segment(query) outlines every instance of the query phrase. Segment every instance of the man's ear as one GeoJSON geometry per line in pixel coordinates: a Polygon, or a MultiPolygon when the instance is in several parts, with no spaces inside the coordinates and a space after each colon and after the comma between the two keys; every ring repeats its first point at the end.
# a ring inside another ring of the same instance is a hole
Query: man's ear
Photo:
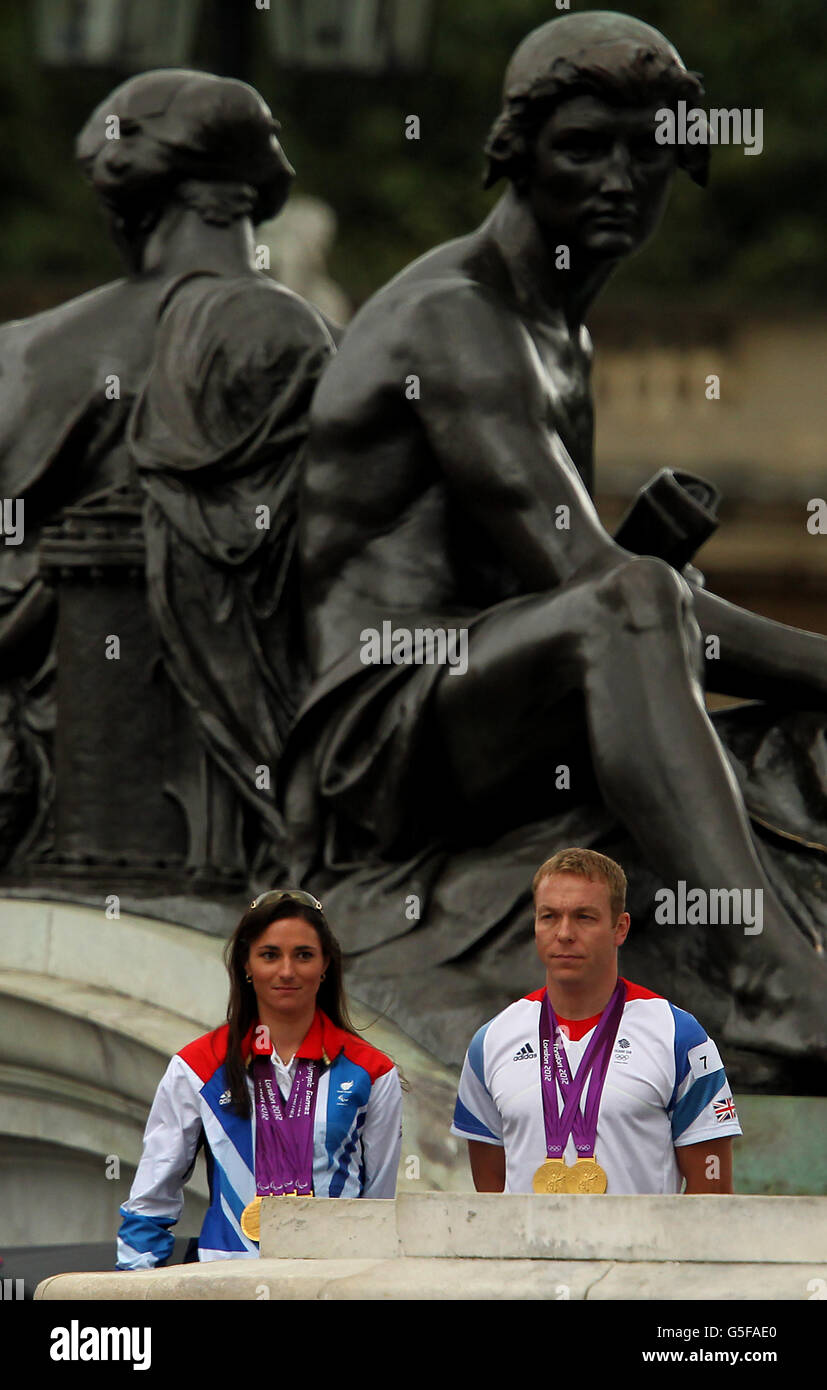
{"type": "Polygon", "coordinates": [[[624,911],[619,917],[615,926],[615,940],[618,947],[624,943],[629,933],[631,922],[630,915],[624,911]]]}

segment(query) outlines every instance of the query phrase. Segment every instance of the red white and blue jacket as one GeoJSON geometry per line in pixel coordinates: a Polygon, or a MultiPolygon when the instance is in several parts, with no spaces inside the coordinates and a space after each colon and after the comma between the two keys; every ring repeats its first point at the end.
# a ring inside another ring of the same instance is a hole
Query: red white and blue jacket
{"type": "MultiPolygon", "coordinates": [[[[225,1069],[228,1029],[226,1024],[187,1045],[173,1057],[159,1085],[146,1126],[143,1151],[128,1200],[121,1208],[122,1220],[118,1235],[118,1269],[146,1269],[164,1263],[173,1248],[172,1228],[183,1208],[183,1184],[191,1174],[200,1142],[204,1142],[211,1199],[199,1238],[199,1260],[258,1257],[260,1247],[241,1232],[240,1219],[245,1206],[255,1198],[255,1112],[251,1077],[247,1079],[252,1115],[242,1118],[231,1105],[225,1069]]],[[[314,1123],[313,1185],[315,1197],[394,1198],[401,1143],[401,1090],[398,1073],[391,1059],[357,1036],[335,1027],[319,1009],[296,1057],[322,1061],[314,1123]]],[[[246,1061],[255,1053],[270,1055],[270,1046],[260,1043],[253,1026],[241,1046],[246,1061]]]]}

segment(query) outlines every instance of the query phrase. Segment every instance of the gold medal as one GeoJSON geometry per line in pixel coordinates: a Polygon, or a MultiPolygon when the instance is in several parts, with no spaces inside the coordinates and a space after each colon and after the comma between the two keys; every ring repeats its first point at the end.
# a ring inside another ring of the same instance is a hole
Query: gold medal
{"type": "Polygon", "coordinates": [[[570,1194],[580,1194],[599,1195],[605,1193],[607,1188],[607,1176],[605,1172],[593,1157],[579,1158],[574,1165],[566,1170],[564,1186],[560,1190],[570,1194]]]}
{"type": "Polygon", "coordinates": [[[536,1171],[533,1180],[534,1191],[539,1194],[556,1194],[566,1191],[567,1166],[562,1158],[547,1158],[536,1171]]]}
{"type": "Polygon", "coordinates": [[[262,1196],[257,1196],[243,1210],[240,1221],[242,1231],[247,1238],[258,1243],[260,1239],[260,1225],[262,1196]]]}

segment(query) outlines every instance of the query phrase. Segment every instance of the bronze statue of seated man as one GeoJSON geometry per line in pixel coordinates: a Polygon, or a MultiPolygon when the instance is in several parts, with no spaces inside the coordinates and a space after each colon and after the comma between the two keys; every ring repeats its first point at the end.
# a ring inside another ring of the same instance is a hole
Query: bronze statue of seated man
{"type": "Polygon", "coordinates": [[[784,905],[759,856],[730,763],[704,705],[705,680],[718,692],[805,710],[827,709],[827,641],[731,606],[659,558],[629,553],[606,532],[593,505],[591,343],[583,318],[615,268],[654,235],[679,165],[704,184],[708,147],[658,144],[655,113],[684,100],[695,106],[704,89],[660,32],[626,15],[595,12],[555,19],[527,37],[507,68],[503,110],[488,140],[489,185],[504,177],[507,190],[479,229],[420,258],[374,296],[355,318],[316,391],[300,505],[300,540],[307,639],[315,681],[288,745],[287,812],[294,836],[293,872],[334,901],[363,994],[394,1005],[404,1027],[430,1012],[425,1038],[442,1055],[453,1055],[451,1037],[513,990],[523,966],[498,933],[519,895],[499,882],[506,852],[493,864],[487,846],[506,835],[512,856],[529,826],[560,806],[560,767],[580,757],[564,795],[571,801],[590,785],[661,885],[761,891],[764,929],[746,936],[738,927],[685,927],[667,968],[719,991],[710,1024],[741,1049],[827,1060],[824,956],[813,948],[819,925],[784,905]],[[449,664],[365,663],[366,635],[386,624],[394,631],[468,630],[468,670],[455,679],[449,664]],[[705,669],[702,637],[718,636],[721,657],[705,669]],[[462,1004],[462,968],[486,946],[462,1004]],[[448,970],[425,985],[417,972],[438,963],[448,970]],[[431,896],[419,919],[419,882],[431,896]],[[445,885],[445,865],[454,862],[454,888],[445,885]]]}

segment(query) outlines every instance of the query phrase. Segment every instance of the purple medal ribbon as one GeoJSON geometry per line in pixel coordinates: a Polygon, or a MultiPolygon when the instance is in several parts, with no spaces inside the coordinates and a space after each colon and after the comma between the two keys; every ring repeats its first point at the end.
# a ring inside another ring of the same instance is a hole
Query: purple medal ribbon
{"type": "Polygon", "coordinates": [[[626,984],[619,979],[581,1060],[576,1075],[572,1078],[559,1024],[546,991],[540,1013],[540,1038],[541,1086],[548,1158],[562,1159],[569,1136],[573,1134],[578,1157],[593,1157],[596,1141],[598,1112],[610,1056],[626,1000],[626,984]],[[584,1115],[580,1109],[580,1101],[590,1070],[592,1074],[584,1115]],[[558,1113],[557,1082],[565,1102],[562,1113],[558,1113]]]}
{"type": "Polygon", "coordinates": [[[279,1089],[271,1057],[257,1056],[252,1060],[257,1124],[255,1153],[256,1192],[258,1196],[283,1195],[287,1194],[312,1195],[313,1143],[313,1128],[317,1092],[318,1064],[309,1059],[298,1062],[286,1108],[279,1089]]]}

